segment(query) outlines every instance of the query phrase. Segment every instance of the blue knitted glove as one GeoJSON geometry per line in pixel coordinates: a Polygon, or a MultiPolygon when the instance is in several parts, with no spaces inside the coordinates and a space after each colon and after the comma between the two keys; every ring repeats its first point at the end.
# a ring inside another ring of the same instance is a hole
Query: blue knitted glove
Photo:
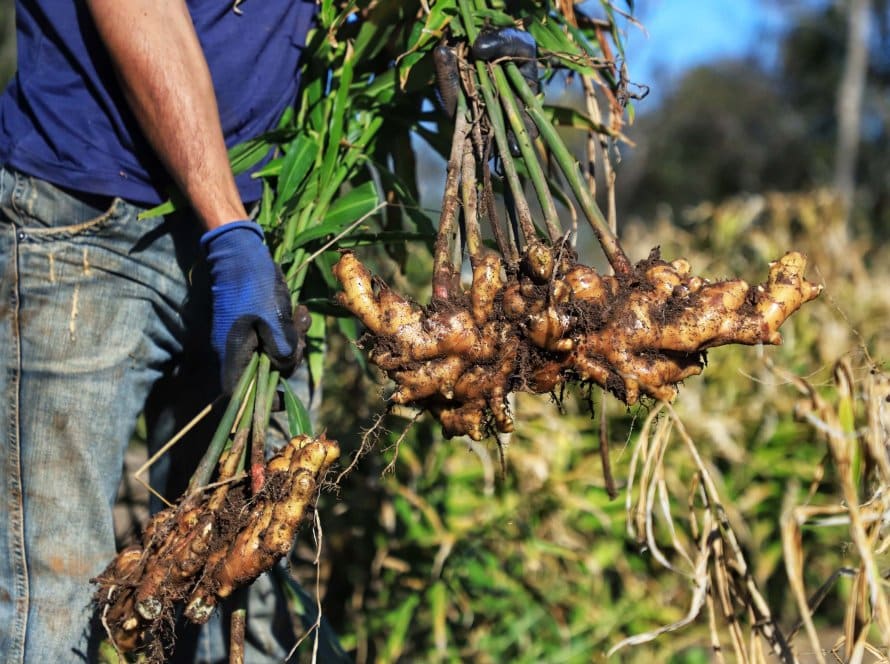
{"type": "Polygon", "coordinates": [[[294,325],[289,293],[280,269],[273,261],[265,244],[262,229],[255,223],[244,220],[223,225],[207,232],[200,239],[206,254],[211,276],[212,312],[211,343],[220,360],[222,384],[225,391],[230,392],[248,363],[253,352],[260,349],[269,355],[273,365],[285,375],[292,370],[299,360],[302,348],[297,330],[294,325]]]}

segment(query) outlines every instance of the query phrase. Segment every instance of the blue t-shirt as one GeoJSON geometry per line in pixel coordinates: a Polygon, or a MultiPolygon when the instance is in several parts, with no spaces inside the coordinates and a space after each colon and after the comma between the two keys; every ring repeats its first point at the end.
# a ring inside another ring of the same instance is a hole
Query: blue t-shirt
{"type": "MultiPolygon", "coordinates": [[[[138,127],[123,98],[108,57],[83,0],[16,0],[18,71],[0,99],[0,164],[79,192],[118,197],[151,205],[169,197],[170,181],[138,127]]],[[[298,63],[315,10],[315,0],[243,0],[235,12],[233,0],[186,0],[211,71],[226,143],[229,147],[273,128],[284,109],[295,100],[298,87],[298,63]]],[[[262,186],[247,173],[236,178],[244,201],[259,199],[262,186]]]]}

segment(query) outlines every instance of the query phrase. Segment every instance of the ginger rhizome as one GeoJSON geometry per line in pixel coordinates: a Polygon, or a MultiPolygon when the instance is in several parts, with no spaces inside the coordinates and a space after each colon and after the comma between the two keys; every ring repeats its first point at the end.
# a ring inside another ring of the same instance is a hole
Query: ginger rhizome
{"type": "Polygon", "coordinates": [[[316,500],[320,484],[329,467],[340,456],[337,443],[322,436],[315,438],[300,436],[291,440],[265,464],[265,483],[258,493],[250,495],[248,479],[224,484],[212,490],[188,493],[179,503],[156,514],[147,525],[141,544],[123,549],[95,581],[99,586],[95,596],[101,618],[116,648],[122,652],[145,649],[150,661],[163,661],[165,648],[171,643],[171,631],[177,607],[184,605],[184,615],[194,623],[206,623],[219,601],[230,596],[235,589],[248,585],[289,552],[297,530],[316,500]]]}
{"type": "Polygon", "coordinates": [[[536,241],[516,264],[509,265],[493,252],[482,252],[473,262],[473,279],[468,291],[453,287],[447,298],[434,299],[426,308],[407,300],[376,280],[351,251],[343,254],[333,271],[343,287],[338,302],[360,319],[368,331],[362,342],[372,363],[383,369],[396,385],[391,401],[428,410],[440,421],[447,436],[466,435],[477,440],[494,431],[507,432],[514,430],[506,399],[511,392],[550,393],[566,382],[593,382],[631,406],[643,395],[669,401],[676,395],[678,383],[702,371],[707,348],[728,344],[778,344],[780,325],[804,303],[816,297],[822,288],[804,279],[805,257],[791,251],[770,265],[767,281],[754,287],[741,280],[710,282],[693,275],[686,260],[662,261],[656,251],[625,275],[600,275],[593,269],[577,262],[564,246],[551,247],[536,241]]]}
{"type": "MultiPolygon", "coordinates": [[[[396,385],[390,401],[429,411],[442,425],[445,436],[467,435],[478,440],[492,433],[514,430],[507,397],[514,392],[550,393],[573,381],[599,385],[630,406],[644,396],[671,401],[682,381],[703,371],[706,349],[724,344],[779,344],[779,326],[822,288],[805,280],[806,258],[793,250],[771,264],[766,282],[754,286],[737,279],[712,283],[694,274],[685,259],[667,262],[656,252],[634,265],[625,254],[614,231],[598,209],[585,180],[529,83],[534,51],[523,51],[522,63],[513,62],[513,50],[468,49],[466,43],[437,47],[437,62],[444,71],[455,122],[432,268],[432,301],[425,308],[404,298],[373,277],[352,252],[344,252],[333,271],[343,289],[337,296],[339,304],[362,321],[368,330],[360,345],[396,385]],[[561,228],[541,155],[559,168],[602,249],[614,274],[602,274],[578,261],[566,231],[561,228]],[[491,164],[495,154],[501,169],[511,223],[503,223],[494,192],[491,164]],[[520,158],[544,218],[534,223],[517,162],[520,158]],[[466,257],[472,269],[471,285],[465,289],[458,279],[466,257]],[[481,225],[487,221],[494,249],[485,246],[481,225]],[[527,118],[534,122],[534,131],[528,131],[527,118]]],[[[518,38],[515,27],[481,34],[486,44],[513,44],[518,38]]],[[[604,79],[585,86],[589,106],[597,105],[596,86],[609,86],[604,79]]],[[[470,43],[477,38],[470,14],[461,13],[470,43]]]]}

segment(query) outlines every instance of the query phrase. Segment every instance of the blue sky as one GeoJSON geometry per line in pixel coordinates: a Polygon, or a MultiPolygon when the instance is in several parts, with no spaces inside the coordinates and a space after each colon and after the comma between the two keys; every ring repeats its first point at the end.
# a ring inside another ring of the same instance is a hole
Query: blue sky
{"type": "MultiPolygon", "coordinates": [[[[645,31],[628,23],[625,28],[626,48],[630,78],[636,82],[648,84],[655,99],[660,97],[669,84],[689,68],[716,59],[751,56],[770,65],[776,58],[777,37],[793,23],[798,12],[814,5],[824,4],[825,0],[801,0],[778,2],[771,0],[636,0],[634,14],[644,26],[645,31]]],[[[622,1],[617,0],[616,7],[626,8],[622,1]]]]}

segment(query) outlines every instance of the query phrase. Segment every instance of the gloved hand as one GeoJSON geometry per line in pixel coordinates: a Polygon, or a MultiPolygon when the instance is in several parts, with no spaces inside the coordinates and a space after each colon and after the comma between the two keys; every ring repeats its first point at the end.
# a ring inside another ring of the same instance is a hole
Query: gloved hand
{"type": "Polygon", "coordinates": [[[201,237],[201,244],[206,253],[211,279],[212,315],[211,343],[220,360],[222,384],[225,392],[231,392],[254,351],[260,349],[269,356],[274,367],[287,376],[301,359],[303,345],[300,337],[306,326],[300,331],[294,324],[290,296],[280,268],[274,263],[264,242],[263,232],[257,224],[249,221],[240,221],[223,225],[207,232],[201,237]]]}
{"type": "MultiPolygon", "coordinates": [[[[482,32],[473,43],[471,50],[474,58],[481,61],[488,62],[504,58],[516,60],[517,67],[534,94],[538,94],[540,90],[537,59],[537,43],[531,34],[513,27],[509,27],[482,32]]],[[[512,129],[507,129],[507,141],[510,153],[515,157],[521,156],[518,142],[512,129]]],[[[534,140],[538,135],[538,128],[526,112],[523,112],[523,120],[530,137],[534,140]]]]}
{"type": "Polygon", "coordinates": [[[474,58],[487,62],[503,58],[516,59],[518,68],[535,94],[539,93],[540,85],[537,68],[537,43],[533,36],[528,32],[511,27],[482,32],[474,42],[471,49],[474,58]]]}

